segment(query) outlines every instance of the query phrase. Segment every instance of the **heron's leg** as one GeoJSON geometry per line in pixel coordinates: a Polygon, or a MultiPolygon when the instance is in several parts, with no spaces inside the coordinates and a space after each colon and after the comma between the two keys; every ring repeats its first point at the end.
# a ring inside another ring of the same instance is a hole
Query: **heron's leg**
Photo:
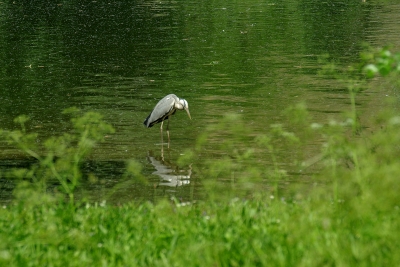
{"type": "Polygon", "coordinates": [[[163,120],[161,123],[160,130],[161,140],[161,144],[163,144],[163,120]]]}
{"type": "Polygon", "coordinates": [[[169,124],[171,116],[168,118],[167,129],[168,143],[168,149],[170,145],[170,137],[169,128],[169,124]]]}
{"type": "Polygon", "coordinates": [[[164,160],[164,152],[163,145],[165,144],[161,143],[161,158],[163,162],[164,160]]]}

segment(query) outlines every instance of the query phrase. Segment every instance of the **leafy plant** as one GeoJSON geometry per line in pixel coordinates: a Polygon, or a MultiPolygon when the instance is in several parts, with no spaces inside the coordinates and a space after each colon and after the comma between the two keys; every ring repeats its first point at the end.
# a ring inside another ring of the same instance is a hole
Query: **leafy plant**
{"type": "MultiPolygon", "coordinates": [[[[185,152],[183,156],[179,159],[178,163],[182,165],[186,165],[196,161],[194,172],[202,178],[202,185],[205,185],[206,198],[215,200],[220,199],[230,199],[238,196],[251,197],[258,191],[264,192],[269,191],[277,198],[279,195],[279,185],[288,177],[287,172],[280,160],[279,155],[284,146],[286,149],[300,146],[299,139],[294,133],[290,131],[282,124],[273,124],[262,133],[256,133],[245,121],[241,115],[235,114],[226,114],[218,123],[208,126],[205,130],[199,137],[194,148],[185,152]]],[[[300,123],[300,117],[304,115],[305,110],[305,105],[299,105],[287,113],[297,113],[299,117],[293,119],[300,123]]]]}
{"type": "Polygon", "coordinates": [[[333,185],[333,198],[336,203],[355,196],[369,194],[380,186],[369,187],[379,180],[381,185],[393,181],[394,173],[400,171],[397,161],[388,160],[393,177],[389,176],[380,181],[381,171],[386,172],[385,165],[380,165],[381,158],[393,159],[397,158],[392,153],[397,153],[395,149],[388,147],[388,143],[396,146],[399,140],[393,135],[396,131],[394,122],[399,117],[390,110],[385,110],[382,114],[368,120],[372,127],[381,127],[373,135],[363,131],[359,121],[359,112],[356,108],[356,99],[359,92],[368,89],[370,78],[378,78],[378,74],[395,83],[400,72],[400,53],[392,53],[386,48],[376,50],[368,49],[361,53],[360,62],[346,67],[331,62],[320,72],[327,77],[333,77],[348,88],[351,104],[351,111],[346,113],[343,121],[332,120],[324,124],[311,124],[314,131],[322,136],[325,142],[322,148],[320,157],[327,168],[323,168],[323,180],[331,181],[333,185]],[[378,153],[382,148],[388,154],[384,156],[378,153]],[[366,173],[369,173],[377,178],[367,178],[366,173]],[[392,81],[387,77],[392,76],[392,81]]]}
{"type": "Polygon", "coordinates": [[[363,72],[365,73],[368,78],[372,78],[378,75],[386,76],[394,72],[400,73],[400,53],[393,53],[386,47],[375,52],[365,52],[361,54],[363,61],[367,63],[363,68],[363,72]]]}
{"type": "Polygon", "coordinates": [[[115,131],[110,124],[104,122],[100,114],[93,112],[89,112],[83,113],[76,108],[69,108],[63,112],[70,115],[73,128],[71,133],[65,133],[61,136],[51,137],[44,141],[43,146],[40,146],[36,141],[38,137],[38,133],[28,133],[25,126],[29,118],[24,115],[18,117],[13,121],[20,125],[20,129],[11,131],[5,130],[1,132],[3,137],[10,144],[15,146],[37,161],[27,169],[21,169],[13,170],[12,174],[17,177],[31,179],[44,190],[47,181],[56,179],[61,185],[62,190],[68,195],[71,202],[74,202],[74,191],[79,183],[82,175],[80,170],[80,166],[83,160],[89,155],[96,143],[104,141],[104,136],[115,131]]]}

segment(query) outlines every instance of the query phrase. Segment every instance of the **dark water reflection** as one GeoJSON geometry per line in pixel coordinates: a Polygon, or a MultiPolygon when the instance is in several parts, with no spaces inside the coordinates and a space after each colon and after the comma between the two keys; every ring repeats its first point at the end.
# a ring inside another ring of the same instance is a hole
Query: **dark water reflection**
{"type": "MultiPolygon", "coordinates": [[[[85,192],[94,200],[108,199],[114,202],[132,199],[155,199],[164,195],[176,194],[185,199],[192,199],[201,190],[195,173],[189,173],[190,166],[186,166],[184,175],[191,179],[160,178],[163,167],[172,170],[162,174],[178,177],[182,174],[176,169],[176,161],[186,148],[191,148],[204,127],[219,120],[224,113],[240,113],[255,131],[262,132],[272,123],[281,121],[280,110],[304,100],[317,120],[322,121],[349,108],[345,89],[318,76],[317,72],[321,66],[317,59],[320,55],[329,54],[336,60],[351,62],[357,59],[363,41],[377,46],[384,44],[384,34],[396,32],[398,21],[390,19],[400,11],[399,5],[369,1],[294,1],[269,2],[252,0],[241,3],[225,1],[203,1],[199,2],[181,1],[74,1],[64,2],[32,1],[4,2],[0,4],[0,60],[2,67],[0,73],[0,121],[3,128],[10,129],[14,127],[12,121],[17,115],[26,114],[32,118],[28,128],[39,132],[41,140],[48,136],[60,134],[69,128],[69,119],[60,112],[70,106],[101,112],[116,129],[116,134],[107,138],[107,142],[98,147],[85,166],[85,173],[92,173],[99,178],[96,182],[83,181],[85,192]],[[161,158],[158,127],[146,130],[141,123],[158,100],[168,93],[174,93],[188,100],[193,120],[188,120],[185,114],[176,114],[171,124],[172,141],[167,164],[161,158]],[[146,186],[138,183],[121,179],[125,161],[134,158],[144,166],[144,173],[150,183],[146,186]],[[152,156],[148,155],[149,150],[154,151],[152,156]]],[[[4,169],[14,164],[19,155],[16,151],[2,144],[1,162],[4,169]]],[[[7,199],[9,190],[2,189],[0,198],[7,199]]],[[[290,151],[281,151],[281,158],[286,158],[290,151]]],[[[399,44],[399,39],[391,36],[392,43],[399,44]]],[[[8,180],[2,188],[13,187],[8,180]]]]}

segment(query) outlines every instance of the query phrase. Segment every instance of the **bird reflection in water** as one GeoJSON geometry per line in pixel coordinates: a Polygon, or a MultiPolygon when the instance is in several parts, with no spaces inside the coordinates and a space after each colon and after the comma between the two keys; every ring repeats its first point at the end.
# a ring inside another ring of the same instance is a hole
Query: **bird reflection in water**
{"type": "Polygon", "coordinates": [[[157,175],[162,179],[159,185],[173,187],[177,187],[190,184],[190,180],[192,172],[191,164],[188,170],[177,170],[176,165],[175,167],[172,163],[164,161],[163,150],[162,148],[161,153],[161,157],[157,157],[153,156],[151,152],[148,153],[148,157],[149,162],[153,165],[156,170],[153,174],[157,175]]]}

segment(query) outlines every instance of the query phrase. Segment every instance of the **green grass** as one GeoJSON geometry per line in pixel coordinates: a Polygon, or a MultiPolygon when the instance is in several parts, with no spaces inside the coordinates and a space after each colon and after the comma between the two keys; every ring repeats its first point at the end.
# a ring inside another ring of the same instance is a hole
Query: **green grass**
{"type": "Polygon", "coordinates": [[[234,199],[229,201],[217,203],[203,202],[191,205],[178,205],[167,201],[156,204],[147,203],[140,205],[132,203],[118,207],[110,206],[90,205],[77,207],[66,204],[58,204],[41,199],[35,203],[30,200],[0,210],[1,243],[0,248],[0,262],[2,266],[396,266],[400,261],[400,257],[397,252],[400,245],[400,216],[398,208],[387,211],[376,206],[372,209],[367,207],[368,213],[358,207],[372,204],[367,201],[359,200],[355,202],[336,204],[331,201],[311,198],[297,203],[289,203],[279,200],[272,200],[267,196],[258,196],[251,200],[234,199]]]}

